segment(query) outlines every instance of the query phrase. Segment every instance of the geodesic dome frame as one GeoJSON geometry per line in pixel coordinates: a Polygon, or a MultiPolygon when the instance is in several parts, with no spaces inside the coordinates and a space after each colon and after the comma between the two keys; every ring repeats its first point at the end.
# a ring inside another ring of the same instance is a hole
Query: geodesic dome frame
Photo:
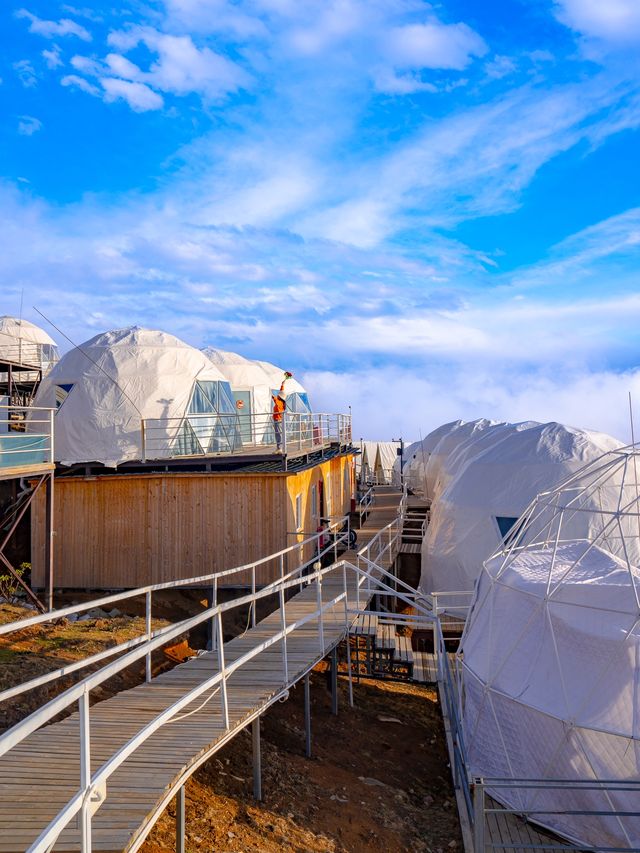
{"type": "Polygon", "coordinates": [[[639,787],[640,743],[640,450],[628,447],[606,453],[563,481],[557,488],[537,496],[520,519],[516,529],[483,567],[462,641],[462,721],[470,772],[475,776],[512,780],[514,785],[489,792],[506,805],[535,815],[536,820],[579,844],[627,848],[640,846],[639,787]],[[573,780],[575,787],[520,787],[518,780],[573,780]]]}

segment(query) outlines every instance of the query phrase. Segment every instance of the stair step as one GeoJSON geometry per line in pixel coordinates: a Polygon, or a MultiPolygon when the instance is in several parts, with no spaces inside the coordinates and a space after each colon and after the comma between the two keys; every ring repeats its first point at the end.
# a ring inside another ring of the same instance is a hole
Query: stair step
{"type": "Polygon", "coordinates": [[[396,634],[396,656],[399,661],[406,663],[412,663],[414,659],[410,638],[402,635],[396,634]]]}
{"type": "Polygon", "coordinates": [[[389,624],[381,623],[379,620],[376,633],[376,645],[378,649],[389,650],[395,650],[396,646],[395,628],[389,624]]]}

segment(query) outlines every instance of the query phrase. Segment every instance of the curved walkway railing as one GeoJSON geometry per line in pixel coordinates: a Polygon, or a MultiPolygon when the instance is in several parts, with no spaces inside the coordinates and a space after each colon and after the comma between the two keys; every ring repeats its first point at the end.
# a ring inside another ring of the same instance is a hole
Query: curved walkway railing
{"type": "MultiPolygon", "coordinates": [[[[106,800],[106,786],[109,779],[141,745],[195,701],[205,696],[205,703],[219,694],[221,714],[225,730],[229,730],[228,680],[232,674],[278,643],[282,660],[282,687],[291,686],[302,674],[290,676],[287,648],[291,636],[305,626],[304,639],[310,640],[309,624],[316,623],[309,666],[326,655],[346,634],[355,618],[351,605],[360,602],[362,585],[366,584],[369,595],[379,590],[397,594],[390,584],[396,580],[379,563],[387,560],[390,564],[398,550],[402,527],[401,519],[395,519],[358,552],[356,565],[343,561],[325,568],[305,562],[289,572],[283,572],[280,578],[259,590],[255,590],[255,579],[250,593],[225,603],[217,603],[217,583],[221,577],[254,568],[265,560],[214,575],[157,585],[114,595],[0,627],[0,633],[4,634],[105,604],[143,594],[147,597],[146,633],[142,636],[79,662],[82,667],[97,662],[110,655],[122,653],[118,658],[83,678],[25,718],[0,737],[0,757],[5,755],[42,727],[76,705],[79,713],[80,758],[78,790],[28,848],[31,853],[47,853],[65,828],[78,816],[82,853],[90,853],[92,842],[92,818],[106,800]],[[150,655],[186,632],[208,621],[212,623],[218,671],[191,688],[148,722],[95,771],[91,773],[91,715],[89,700],[91,691],[126,668],[143,659],[147,660],[147,680],[151,682],[150,655]],[[241,607],[250,607],[254,626],[256,604],[274,594],[278,596],[279,627],[231,663],[225,661],[222,620],[224,614],[241,607]],[[172,589],[209,581],[214,592],[212,604],[198,614],[156,631],[151,630],[151,595],[158,589],[172,589]],[[315,602],[303,616],[287,623],[287,592],[315,585],[315,602]],[[331,630],[328,646],[325,640],[325,622],[331,630]]],[[[60,679],[80,666],[74,664],[0,693],[0,702],[39,685],[60,679]]],[[[280,556],[300,547],[299,543],[274,556],[280,556]]]]}

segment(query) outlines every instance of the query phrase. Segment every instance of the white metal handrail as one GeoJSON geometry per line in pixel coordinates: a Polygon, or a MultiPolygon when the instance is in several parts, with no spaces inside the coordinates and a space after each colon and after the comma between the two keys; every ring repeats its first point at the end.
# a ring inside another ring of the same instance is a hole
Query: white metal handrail
{"type": "Polygon", "coordinates": [[[54,456],[54,420],[55,410],[51,408],[8,405],[0,405],[0,468],[17,467],[32,464],[52,464],[54,456]]]}
{"type": "MultiPolygon", "coordinates": [[[[299,577],[284,577],[268,587],[231,601],[206,608],[202,613],[184,620],[145,639],[144,645],[135,648],[75,684],[24,719],[0,737],[0,757],[71,705],[78,702],[81,746],[80,788],[76,794],[43,831],[28,850],[45,853],[64,828],[79,812],[82,831],[82,848],[85,853],[91,849],[91,816],[104,800],[107,780],[135,749],[163,725],[204,693],[220,685],[223,716],[228,723],[227,680],[232,673],[275,643],[282,642],[284,685],[288,678],[286,642],[288,635],[314,619],[318,625],[319,656],[323,657],[327,650],[324,643],[323,618],[325,611],[344,602],[344,633],[351,623],[348,601],[347,571],[354,573],[358,579],[355,585],[357,590],[370,571],[344,561],[324,569],[316,567],[304,580],[317,583],[318,597],[315,610],[287,626],[285,592],[299,585],[299,577]],[[214,621],[218,638],[218,672],[192,689],[145,726],[91,776],[90,771],[90,711],[88,699],[90,691],[117,673],[161,647],[167,642],[208,620],[214,621]],[[225,664],[222,638],[222,614],[230,610],[247,605],[252,606],[259,600],[273,594],[276,589],[280,595],[281,629],[230,664],[225,664]],[[322,579],[341,568],[343,578],[342,591],[327,601],[322,600],[322,579]]],[[[395,540],[391,535],[379,553],[384,554],[395,540]]],[[[382,538],[387,532],[386,527],[377,535],[382,538]]],[[[378,586],[392,590],[378,579],[378,586]]],[[[398,525],[395,520],[388,528],[398,525]]],[[[0,701],[5,697],[0,692],[0,701]]]]}
{"type": "MultiPolygon", "coordinates": [[[[260,590],[275,591],[283,580],[295,579],[299,582],[305,572],[324,554],[336,549],[339,542],[348,541],[349,533],[348,527],[344,533],[338,531],[349,519],[345,516],[336,520],[328,529],[334,532],[335,540],[314,554],[312,558],[296,565],[294,569],[284,572],[285,557],[309,543],[319,542],[326,530],[314,534],[303,541],[259,560],[234,568],[206,575],[145,586],[102,597],[17,621],[0,625],[0,636],[20,631],[27,627],[54,621],[128,599],[145,596],[145,633],[87,657],[41,675],[0,692],[0,703],[101,661],[132,649],[146,642],[152,637],[163,636],[167,642],[171,637],[167,637],[170,627],[151,631],[153,593],[170,589],[207,585],[212,587],[212,604],[217,605],[217,592],[221,580],[242,572],[252,571],[251,592],[256,593],[256,568],[276,560],[280,563],[280,576],[276,581],[262,586],[260,590]]],[[[256,625],[256,608],[251,606],[251,624],[256,625]]],[[[150,666],[151,662],[149,653],[147,659],[147,682],[151,679],[150,666]]],[[[308,582],[308,576],[304,576],[304,581],[308,582]]]]}
{"type": "Polygon", "coordinates": [[[202,456],[211,456],[283,452],[311,451],[333,444],[349,446],[351,442],[351,415],[336,413],[300,413],[283,411],[281,420],[276,421],[272,413],[239,412],[232,413],[194,413],[179,417],[142,419],[140,431],[141,460],[202,456]]]}

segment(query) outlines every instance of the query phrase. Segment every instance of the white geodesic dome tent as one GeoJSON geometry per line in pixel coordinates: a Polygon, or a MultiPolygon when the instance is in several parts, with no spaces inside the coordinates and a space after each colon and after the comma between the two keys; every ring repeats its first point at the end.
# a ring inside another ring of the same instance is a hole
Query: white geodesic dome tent
{"type": "Polygon", "coordinates": [[[601,814],[605,812],[640,812],[640,503],[640,458],[637,450],[625,448],[602,455],[556,489],[540,495],[523,514],[519,531],[508,549],[503,548],[485,563],[476,588],[474,604],[462,639],[462,723],[470,773],[486,778],[490,793],[508,807],[532,813],[535,820],[579,844],[592,847],[640,847],[640,816],[601,814]],[[577,783],[574,787],[491,787],[491,779],[516,780],[567,780],[577,783]]]}
{"type": "Polygon", "coordinates": [[[426,469],[431,455],[442,439],[450,433],[458,429],[465,421],[457,420],[440,426],[429,433],[422,440],[411,445],[405,449],[404,460],[404,476],[405,482],[410,490],[421,495],[428,499],[432,498],[426,479],[426,469]]]}
{"type": "Polygon", "coordinates": [[[136,327],[102,333],[65,354],[42,382],[35,397],[34,406],[55,407],[55,460],[64,463],[97,462],[113,468],[124,461],[227,452],[240,446],[234,399],[228,381],[203,353],[168,333],[136,327]]]}
{"type": "MultiPolygon", "coordinates": [[[[272,420],[273,404],[272,395],[278,394],[285,374],[284,370],[264,361],[248,359],[240,354],[211,347],[205,347],[202,351],[216,366],[230,383],[238,411],[241,432],[244,441],[256,444],[271,443],[275,440],[272,420]]],[[[306,389],[293,377],[286,380],[283,394],[286,399],[287,411],[299,415],[310,415],[311,409],[306,389]]],[[[299,423],[289,423],[288,434],[297,435],[299,431],[299,423]]]]}
{"type": "MultiPolygon", "coordinates": [[[[293,376],[286,381],[285,388],[287,406],[287,410],[297,414],[309,414],[312,410],[307,391],[303,385],[293,376]]],[[[284,376],[285,370],[266,361],[258,361],[257,363],[262,367],[269,377],[271,382],[272,392],[277,392],[281,385],[284,376]]]]}
{"type": "Polygon", "coordinates": [[[45,372],[58,361],[58,349],[54,340],[42,329],[29,321],[5,315],[0,317],[0,359],[19,364],[36,367],[45,372]]]}
{"type": "MultiPolygon", "coordinates": [[[[485,421],[482,429],[468,432],[466,439],[459,441],[443,464],[446,472],[439,482],[449,481],[439,492],[431,507],[430,521],[422,546],[422,566],[420,589],[423,594],[457,591],[467,595],[442,597],[442,605],[449,608],[467,605],[485,559],[496,550],[501,540],[515,531],[523,512],[536,495],[556,486],[570,475],[606,452],[621,447],[621,442],[605,434],[577,429],[556,423],[491,424],[485,421]]],[[[579,529],[580,518],[575,518],[576,533],[584,533],[579,529]]]]}
{"type": "Polygon", "coordinates": [[[451,479],[452,474],[450,468],[459,446],[473,440],[490,427],[496,426],[499,422],[483,418],[468,422],[458,421],[439,428],[439,439],[431,448],[424,469],[425,495],[430,500],[435,501],[451,479]]]}

